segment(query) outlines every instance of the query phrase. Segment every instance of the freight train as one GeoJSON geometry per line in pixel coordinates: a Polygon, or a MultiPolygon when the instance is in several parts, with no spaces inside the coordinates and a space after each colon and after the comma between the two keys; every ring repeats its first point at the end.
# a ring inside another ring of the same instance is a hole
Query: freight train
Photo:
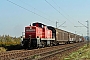
{"type": "Polygon", "coordinates": [[[84,41],[84,37],[70,32],[62,30],[63,29],[59,29],[51,26],[48,26],[42,23],[36,22],[32,24],[33,25],[27,26],[25,28],[25,32],[24,33],[25,35],[22,34],[23,38],[22,36],[23,40],[22,41],[22,46],[25,48],[27,48],[38,47],[36,48],[41,47],[49,46],[58,45],[63,43],[64,44],[73,43],[80,42],[84,41]]]}

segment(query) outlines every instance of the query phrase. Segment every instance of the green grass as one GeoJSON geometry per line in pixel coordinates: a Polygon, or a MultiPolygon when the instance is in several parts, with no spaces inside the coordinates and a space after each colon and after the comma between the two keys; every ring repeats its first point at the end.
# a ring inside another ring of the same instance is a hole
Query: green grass
{"type": "Polygon", "coordinates": [[[71,53],[70,55],[65,57],[63,60],[90,60],[90,46],[86,47],[88,46],[86,45],[84,46],[75,52],[71,53]]]}

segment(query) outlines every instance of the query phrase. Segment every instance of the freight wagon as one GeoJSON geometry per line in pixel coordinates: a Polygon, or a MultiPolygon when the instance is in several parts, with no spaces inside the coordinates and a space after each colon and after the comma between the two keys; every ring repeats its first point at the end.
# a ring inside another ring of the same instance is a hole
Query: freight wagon
{"type": "Polygon", "coordinates": [[[68,31],[69,39],[69,43],[73,43],[76,42],[76,34],[69,32],[68,31]]]}

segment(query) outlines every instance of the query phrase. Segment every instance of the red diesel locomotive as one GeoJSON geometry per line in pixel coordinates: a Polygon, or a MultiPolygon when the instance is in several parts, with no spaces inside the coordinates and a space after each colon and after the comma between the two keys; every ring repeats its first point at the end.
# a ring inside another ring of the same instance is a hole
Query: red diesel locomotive
{"type": "Polygon", "coordinates": [[[50,40],[54,40],[56,39],[52,39],[52,31],[47,28],[47,26],[41,23],[35,22],[37,23],[33,23],[31,27],[31,24],[30,26],[26,26],[25,29],[25,37],[23,39],[22,43],[24,48],[38,47],[44,46],[43,47],[46,45],[50,45],[50,40]],[[47,41],[48,39],[48,43],[47,41]]]}

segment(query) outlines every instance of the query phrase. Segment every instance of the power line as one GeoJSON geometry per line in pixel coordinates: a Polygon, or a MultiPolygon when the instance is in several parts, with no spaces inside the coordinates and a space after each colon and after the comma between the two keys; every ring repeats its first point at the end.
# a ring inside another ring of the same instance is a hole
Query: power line
{"type": "Polygon", "coordinates": [[[82,26],[87,28],[89,26],[86,26],[80,22],[78,21],[81,25],[84,25],[82,26]]]}
{"type": "Polygon", "coordinates": [[[29,4],[26,4],[28,3],[21,1],[23,0],[18,0],[21,2],[25,4],[30,7],[31,7],[36,10],[44,14],[45,14],[45,13],[37,9],[29,4]]]}
{"type": "Polygon", "coordinates": [[[65,18],[68,20],[70,19],[67,18],[59,11],[51,4],[46,0],[45,0],[48,4],[60,14],[65,18]]]}
{"type": "MultiPolygon", "coordinates": [[[[52,0],[54,4],[57,4],[55,5],[59,7],[59,10],[60,8],[65,14],[67,14],[67,16],[68,16],[73,19],[74,20],[76,20],[71,17],[70,16],[70,15],[66,13],[63,9],[62,10],[61,7],[56,3],[54,3],[56,2],[52,0]]],[[[70,20],[69,21],[72,23],[70,20]]],[[[73,24],[74,24],[74,23],[73,22],[73,24]]]]}
{"type": "Polygon", "coordinates": [[[54,4],[56,4],[56,6],[58,6],[60,10],[61,9],[62,11],[64,11],[65,14],[67,14],[70,17],[63,9],[62,10],[60,6],[58,6],[58,4],[56,4],[53,0],[52,1],[54,2],[54,4]]]}
{"type": "MultiPolygon", "coordinates": [[[[40,10],[38,9],[37,9],[29,4],[26,4],[28,3],[21,1],[23,0],[18,0],[20,1],[30,7],[31,7],[36,10],[42,13],[43,14],[48,16],[50,17],[52,16],[48,15],[40,10]]],[[[58,20],[58,19],[57,18],[57,20],[58,20]]]]}
{"type": "MultiPolygon", "coordinates": [[[[87,19],[86,23],[87,21],[87,26],[78,21],[82,26],[87,28],[87,46],[89,46],[89,21],[87,19]]],[[[80,26],[74,26],[77,27],[82,27],[80,26]]]]}
{"type": "MultiPolygon", "coordinates": [[[[66,23],[66,20],[65,22],[61,24],[58,28],[62,26],[62,25],[66,23]]],[[[63,27],[65,27],[64,25],[63,27]]]]}
{"type": "Polygon", "coordinates": [[[17,4],[9,0],[6,0],[9,2],[23,9],[36,15],[42,18],[50,21],[54,23],[54,22],[49,19],[47,19],[47,18],[40,15],[28,9],[17,4]]]}

